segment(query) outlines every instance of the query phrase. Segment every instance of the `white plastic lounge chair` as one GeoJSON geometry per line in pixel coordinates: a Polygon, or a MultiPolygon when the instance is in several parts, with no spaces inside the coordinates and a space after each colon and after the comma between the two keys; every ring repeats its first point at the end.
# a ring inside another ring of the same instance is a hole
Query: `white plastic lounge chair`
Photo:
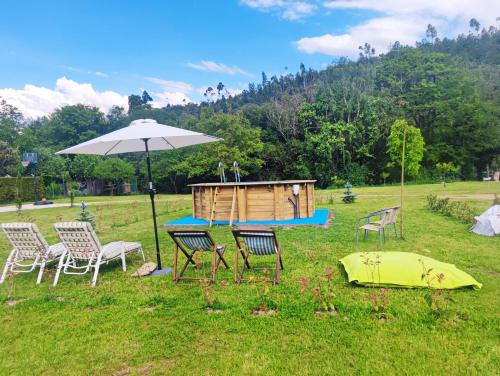
{"type": "Polygon", "coordinates": [[[15,273],[24,273],[31,272],[38,266],[40,266],[36,284],[40,284],[45,266],[47,263],[55,261],[60,258],[66,248],[60,243],[49,246],[35,224],[18,222],[19,223],[6,223],[1,226],[8,240],[11,244],[13,248],[8,257],[0,277],[0,283],[3,283],[8,272],[15,273]]]}
{"type": "Polygon", "coordinates": [[[137,242],[126,242],[122,241],[112,242],[102,246],[90,223],[86,222],[66,222],[54,224],[54,227],[66,249],[60,260],[53,284],[56,287],[61,270],[65,274],[81,275],[88,273],[93,267],[94,271],[92,282],[92,287],[95,287],[100,266],[112,260],[121,258],[123,271],[126,271],[126,266],[125,255],[136,252],[141,254],[144,261],[145,259],[141,244],[137,242]]]}

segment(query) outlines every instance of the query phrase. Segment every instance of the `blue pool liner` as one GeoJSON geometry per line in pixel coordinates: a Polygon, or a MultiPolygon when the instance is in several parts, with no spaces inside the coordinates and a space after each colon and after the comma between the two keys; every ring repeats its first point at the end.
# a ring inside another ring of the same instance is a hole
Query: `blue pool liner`
{"type": "MultiPolygon", "coordinates": [[[[234,221],[233,225],[257,225],[280,226],[280,225],[287,226],[314,225],[326,225],[328,221],[330,210],[328,209],[316,209],[313,217],[285,220],[274,220],[248,221],[244,222],[234,221]]],[[[163,226],[197,226],[195,225],[205,226],[209,226],[209,221],[203,219],[193,218],[191,215],[186,217],[164,223],[163,226]]],[[[214,221],[213,225],[228,225],[230,221],[214,221]]]]}

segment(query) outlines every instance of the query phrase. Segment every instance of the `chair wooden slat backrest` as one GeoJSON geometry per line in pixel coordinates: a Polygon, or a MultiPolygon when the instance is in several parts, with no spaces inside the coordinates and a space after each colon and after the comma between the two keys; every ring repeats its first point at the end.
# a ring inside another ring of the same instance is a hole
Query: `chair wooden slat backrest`
{"type": "Polygon", "coordinates": [[[7,238],[17,253],[16,256],[17,259],[34,259],[37,255],[44,256],[48,253],[49,246],[35,224],[31,223],[18,222],[14,223],[6,223],[1,225],[2,228],[7,238]]]}
{"type": "Polygon", "coordinates": [[[54,227],[64,245],[74,259],[87,260],[93,259],[97,257],[101,250],[102,246],[90,223],[86,222],[64,222],[60,223],[56,223],[54,227]]]}

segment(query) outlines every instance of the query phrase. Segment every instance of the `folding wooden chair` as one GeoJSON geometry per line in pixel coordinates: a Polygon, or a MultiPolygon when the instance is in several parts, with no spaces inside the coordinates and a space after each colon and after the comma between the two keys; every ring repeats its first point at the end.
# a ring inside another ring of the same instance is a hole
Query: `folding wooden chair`
{"type": "MultiPolygon", "coordinates": [[[[275,269],[272,281],[274,285],[280,282],[280,273],[283,268],[283,264],[281,256],[281,248],[278,243],[276,236],[273,230],[246,230],[240,229],[232,231],[236,244],[236,248],[234,264],[234,274],[235,282],[239,284],[243,281],[247,281],[250,279],[243,279],[244,272],[248,269],[255,269],[250,266],[249,261],[250,255],[260,256],[271,255],[276,255],[275,269]],[[243,265],[240,271],[238,266],[238,261],[240,254],[243,259],[243,265]]],[[[270,279],[264,278],[259,279],[253,279],[253,281],[267,281],[270,279]]],[[[264,271],[269,269],[263,268],[264,271]]]]}
{"type": "Polygon", "coordinates": [[[174,255],[173,278],[174,282],[178,282],[180,280],[185,280],[206,281],[211,283],[215,282],[218,269],[221,261],[228,270],[229,266],[224,258],[224,254],[226,250],[226,245],[216,245],[209,232],[207,231],[185,230],[173,230],[168,232],[175,244],[174,255]],[[183,277],[190,263],[194,265],[196,264],[193,258],[197,252],[212,252],[211,271],[210,277],[183,277]],[[179,250],[185,255],[187,259],[179,273],[177,272],[178,266],[178,258],[179,250]]]}

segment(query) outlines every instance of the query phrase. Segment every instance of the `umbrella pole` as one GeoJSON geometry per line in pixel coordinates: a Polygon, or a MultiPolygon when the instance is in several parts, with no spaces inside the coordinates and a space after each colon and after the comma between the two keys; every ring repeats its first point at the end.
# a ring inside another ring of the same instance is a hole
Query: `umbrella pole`
{"type": "Polygon", "coordinates": [[[143,139],[145,145],[146,157],[149,186],[149,192],[151,203],[153,218],[154,229],[156,250],[157,268],[151,275],[156,276],[167,274],[171,273],[171,268],[165,267],[167,268],[162,269],[160,252],[158,232],[157,226],[155,204],[155,191],[153,187],[151,168],[150,157],[149,151],[148,144],[149,139],[143,139]]]}

